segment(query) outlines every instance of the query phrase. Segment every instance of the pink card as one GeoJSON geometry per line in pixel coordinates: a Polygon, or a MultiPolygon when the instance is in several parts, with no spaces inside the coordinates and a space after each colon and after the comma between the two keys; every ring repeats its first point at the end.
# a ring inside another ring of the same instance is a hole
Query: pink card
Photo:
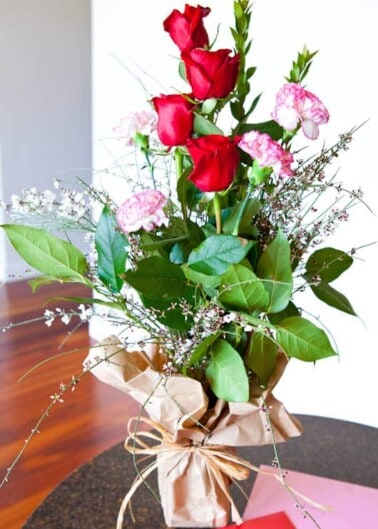
{"type": "Polygon", "coordinates": [[[278,512],[270,515],[255,518],[250,520],[246,520],[243,524],[239,525],[231,525],[222,529],[296,529],[287,516],[284,512],[278,512]]]}
{"type": "MultiPolygon", "coordinates": [[[[330,511],[321,510],[308,504],[301,499],[301,502],[314,518],[322,529],[374,529],[378,527],[378,489],[367,487],[293,471],[287,471],[286,482],[297,491],[314,501],[322,505],[332,507],[330,511]]],[[[314,529],[315,525],[308,517],[304,519],[303,512],[295,506],[295,501],[286,489],[275,479],[258,472],[243,518],[248,519],[281,511],[286,513],[297,529],[314,529]]],[[[266,471],[279,473],[275,468],[263,465],[260,468],[266,471]]]]}

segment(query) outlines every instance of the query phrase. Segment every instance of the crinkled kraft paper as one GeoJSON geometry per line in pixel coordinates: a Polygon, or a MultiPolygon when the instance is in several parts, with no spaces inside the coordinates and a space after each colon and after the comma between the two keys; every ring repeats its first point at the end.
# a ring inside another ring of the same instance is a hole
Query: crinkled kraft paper
{"type": "MultiPolygon", "coordinates": [[[[271,391],[281,376],[287,361],[282,357],[269,387],[263,394],[244,403],[228,403],[218,400],[214,408],[208,411],[208,397],[199,381],[177,374],[166,376],[161,372],[165,359],[156,346],[151,346],[147,352],[127,352],[116,337],[110,337],[99,346],[92,348],[86,360],[92,364],[91,372],[99,379],[129,394],[143,406],[149,417],[170,432],[175,442],[193,445],[219,445],[232,447],[271,444],[273,435],[276,442],[284,441],[291,437],[300,435],[302,431],[300,423],[288,413],[282,404],[272,395],[271,391]],[[266,406],[270,414],[263,413],[266,406]],[[107,360],[99,362],[103,357],[107,360]]],[[[184,527],[190,525],[194,527],[213,527],[227,525],[230,505],[228,497],[229,479],[225,476],[219,478],[224,482],[220,485],[201,456],[194,451],[176,453],[168,450],[158,455],[158,483],[166,524],[171,527],[184,527]]]]}

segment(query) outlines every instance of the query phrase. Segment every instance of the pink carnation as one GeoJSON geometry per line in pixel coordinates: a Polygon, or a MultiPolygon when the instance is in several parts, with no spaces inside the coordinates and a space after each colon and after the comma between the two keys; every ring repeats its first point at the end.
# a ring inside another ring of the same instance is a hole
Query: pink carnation
{"type": "Polygon", "coordinates": [[[272,115],[273,119],[279,123],[283,128],[290,131],[295,129],[300,121],[302,130],[306,137],[310,139],[316,139],[319,134],[319,130],[318,125],[327,123],[329,119],[329,113],[321,101],[312,93],[306,90],[297,83],[286,83],[279,91],[276,97],[276,105],[272,115]]]}
{"type": "Polygon", "coordinates": [[[239,147],[250,155],[254,159],[256,159],[261,167],[271,167],[276,174],[280,176],[293,176],[294,172],[290,166],[294,160],[292,153],[286,151],[275,141],[267,134],[253,130],[248,132],[244,133],[239,143],[239,147]]]}
{"type": "Polygon", "coordinates": [[[148,136],[156,130],[157,124],[157,119],[155,113],[145,110],[141,111],[133,112],[122,118],[117,126],[113,128],[113,132],[126,139],[126,145],[132,146],[134,143],[134,138],[136,133],[140,133],[148,136]]]}
{"type": "Polygon", "coordinates": [[[142,229],[147,231],[151,231],[156,227],[168,224],[168,218],[163,209],[167,202],[167,198],[158,190],[145,190],[134,194],[127,198],[123,204],[119,207],[116,213],[116,217],[118,224],[123,232],[127,234],[132,232],[136,232],[142,229]]]}

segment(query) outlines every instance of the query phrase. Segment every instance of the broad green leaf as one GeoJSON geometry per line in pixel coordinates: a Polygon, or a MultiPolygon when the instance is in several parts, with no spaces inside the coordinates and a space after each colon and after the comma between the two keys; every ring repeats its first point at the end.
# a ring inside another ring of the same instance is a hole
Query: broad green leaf
{"type": "Polygon", "coordinates": [[[245,236],[256,234],[256,227],[252,225],[252,220],[261,208],[261,204],[259,200],[254,198],[252,200],[247,194],[247,197],[237,204],[232,210],[230,214],[224,222],[223,225],[223,232],[227,234],[235,234],[235,231],[238,235],[245,236]]]}
{"type": "Polygon", "coordinates": [[[241,354],[243,355],[245,351],[248,341],[248,336],[243,327],[238,323],[231,322],[225,324],[222,329],[223,335],[227,337],[227,341],[241,354]]]}
{"type": "Polygon", "coordinates": [[[213,123],[209,120],[199,114],[195,114],[194,117],[193,130],[194,128],[195,133],[202,136],[215,134],[218,135],[223,135],[223,131],[213,123]]]}
{"type": "Polygon", "coordinates": [[[186,228],[187,230],[187,238],[173,245],[169,257],[171,262],[178,264],[182,264],[186,262],[191,251],[196,247],[204,240],[205,236],[203,232],[200,227],[196,224],[188,220],[186,228]]]}
{"type": "Polygon", "coordinates": [[[53,283],[59,281],[58,279],[50,277],[44,276],[39,276],[37,277],[32,279],[28,281],[33,293],[35,293],[41,286],[53,283]]]}
{"type": "Polygon", "coordinates": [[[42,229],[20,225],[6,224],[1,226],[5,231],[12,245],[22,258],[32,267],[46,276],[65,281],[70,281],[86,283],[84,275],[87,269],[87,265],[85,257],[80,250],[71,244],[62,240],[42,229]]]}
{"type": "Polygon", "coordinates": [[[353,261],[352,257],[344,252],[330,247],[328,247],[315,251],[309,258],[306,265],[306,278],[310,281],[312,277],[319,276],[324,282],[328,283],[333,281],[352,265],[353,261]]]}
{"type": "Polygon", "coordinates": [[[188,331],[193,325],[193,318],[189,316],[188,317],[184,315],[182,309],[179,304],[179,300],[173,299],[168,300],[158,299],[151,299],[141,294],[141,301],[145,307],[155,309],[155,316],[158,321],[169,328],[181,331],[188,331]]]}
{"type": "Polygon", "coordinates": [[[155,255],[167,260],[168,259],[168,255],[167,251],[165,247],[166,242],[156,235],[152,233],[142,232],[140,235],[141,248],[144,252],[149,254],[149,256],[155,255]]]}
{"type": "Polygon", "coordinates": [[[238,263],[244,259],[253,244],[234,236],[220,234],[209,237],[205,240],[196,248],[190,254],[188,260],[188,264],[190,268],[203,274],[210,275],[221,275],[226,271],[230,264],[234,264],[238,263]]]}
{"type": "Polygon", "coordinates": [[[242,134],[249,131],[254,130],[258,131],[262,133],[267,133],[273,139],[277,141],[282,138],[284,134],[284,130],[278,123],[273,120],[254,124],[242,124],[238,129],[238,134],[242,134]]]}
{"type": "Polygon", "coordinates": [[[257,275],[264,280],[264,285],[269,294],[269,305],[267,309],[267,313],[273,313],[280,312],[286,308],[289,302],[292,293],[293,283],[291,268],[291,256],[289,243],[280,229],[275,238],[265,250],[258,261],[257,270],[257,275]]]}
{"type": "Polygon", "coordinates": [[[182,271],[180,266],[169,262],[157,256],[152,256],[139,261],[137,269],[128,271],[124,274],[125,280],[138,291],[151,299],[159,300],[160,298],[165,300],[167,299],[178,298],[184,295],[187,287],[187,281],[182,271]]]}
{"type": "Polygon", "coordinates": [[[212,290],[217,287],[218,287],[221,281],[221,276],[211,276],[203,274],[190,269],[188,266],[184,265],[182,268],[185,276],[189,281],[195,284],[201,285],[207,290],[212,290]]]}
{"type": "Polygon", "coordinates": [[[271,323],[275,325],[279,324],[281,321],[292,316],[300,316],[300,313],[298,309],[294,304],[294,303],[290,301],[287,307],[282,311],[277,313],[272,314],[274,313],[268,315],[268,318],[271,323]]]}
{"type": "Polygon", "coordinates": [[[347,298],[341,293],[335,289],[325,282],[321,282],[317,285],[312,285],[311,288],[313,292],[320,300],[333,307],[346,313],[357,316],[352,306],[347,298]]]}
{"type": "Polygon", "coordinates": [[[125,272],[126,261],[128,253],[126,249],[128,242],[124,236],[118,230],[118,225],[114,216],[106,205],[103,210],[98,221],[95,236],[95,245],[98,257],[98,276],[103,283],[114,292],[119,292],[123,284],[123,280],[120,276],[125,272]]]}
{"type": "Polygon", "coordinates": [[[337,354],[331,346],[329,339],[324,331],[316,326],[311,322],[301,317],[293,316],[281,321],[277,329],[276,340],[287,356],[297,358],[304,361],[314,362],[320,359],[336,355],[337,354]]]}
{"type": "Polygon", "coordinates": [[[211,356],[209,364],[206,370],[206,377],[214,394],[219,398],[231,402],[247,402],[249,399],[249,381],[243,361],[239,353],[226,341],[221,339],[214,342],[211,352],[211,356]]]}
{"type": "Polygon", "coordinates": [[[267,387],[270,378],[275,370],[277,363],[277,352],[278,348],[276,344],[267,336],[262,332],[258,331],[253,333],[245,359],[246,365],[258,376],[260,383],[263,387],[267,387]]]}
{"type": "Polygon", "coordinates": [[[189,362],[189,365],[192,366],[199,364],[204,357],[208,352],[213,343],[218,339],[220,333],[218,330],[217,332],[209,335],[199,344],[193,349],[189,362]]]}
{"type": "Polygon", "coordinates": [[[269,302],[269,296],[262,281],[248,268],[239,264],[231,266],[227,272],[222,276],[221,281],[220,294],[217,298],[223,306],[229,310],[233,310],[251,313],[257,310],[265,310],[269,302]]]}

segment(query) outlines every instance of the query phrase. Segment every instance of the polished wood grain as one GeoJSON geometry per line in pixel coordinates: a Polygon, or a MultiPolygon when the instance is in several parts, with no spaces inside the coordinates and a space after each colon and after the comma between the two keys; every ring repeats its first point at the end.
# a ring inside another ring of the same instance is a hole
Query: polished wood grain
{"type": "MultiPolygon", "coordinates": [[[[135,402],[122,393],[96,380],[92,374],[84,376],[73,392],[66,392],[63,403],[56,404],[49,416],[43,423],[10,476],[9,481],[0,491],[0,527],[6,529],[20,529],[30,514],[49,492],[66,476],[80,465],[125,437],[127,421],[138,410],[135,402]]],[[[21,448],[38,419],[51,401],[50,396],[58,392],[60,383],[65,383],[81,370],[82,362],[88,352],[89,342],[87,327],[82,326],[68,337],[66,326],[57,320],[49,329],[43,321],[15,327],[0,334],[0,475],[1,479],[21,448]],[[42,361],[64,351],[75,350],[75,352],[50,361],[36,370],[21,382],[17,381],[25,372],[42,361]]],[[[27,283],[21,281],[3,285],[0,289],[0,328],[9,322],[19,322],[40,317],[46,308],[46,301],[54,297],[91,295],[84,288],[76,285],[56,285],[44,286],[34,295],[27,283]]],[[[50,307],[70,307],[69,303],[60,300],[50,302],[50,307]]],[[[77,323],[77,319],[69,326],[70,330],[77,323]]]]}

